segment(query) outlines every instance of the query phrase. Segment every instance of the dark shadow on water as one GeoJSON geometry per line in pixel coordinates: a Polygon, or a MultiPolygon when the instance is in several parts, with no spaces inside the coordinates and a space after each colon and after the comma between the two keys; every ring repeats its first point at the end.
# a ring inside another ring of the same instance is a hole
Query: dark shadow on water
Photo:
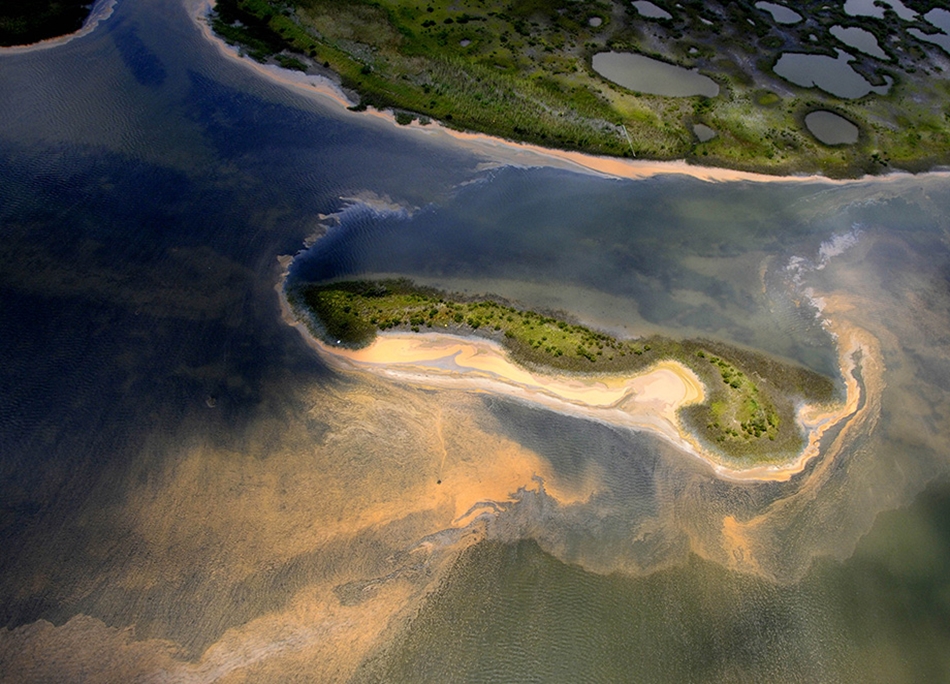
{"type": "Polygon", "coordinates": [[[124,63],[139,84],[149,87],[160,87],[165,81],[168,76],[161,59],[149,49],[138,35],[136,23],[128,23],[121,18],[109,24],[109,31],[124,63]]]}

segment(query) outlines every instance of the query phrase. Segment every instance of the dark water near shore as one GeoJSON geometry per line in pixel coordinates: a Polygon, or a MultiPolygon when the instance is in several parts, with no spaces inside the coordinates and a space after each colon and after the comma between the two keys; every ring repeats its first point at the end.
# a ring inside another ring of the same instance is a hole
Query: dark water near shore
{"type": "Polygon", "coordinates": [[[405,681],[938,681],[950,674],[950,518],[947,336],[950,329],[950,179],[934,176],[842,185],[709,183],[674,176],[624,182],[552,169],[483,168],[484,157],[295,95],[218,54],[175,1],[119,2],[114,15],[87,37],[41,52],[0,57],[0,549],[0,681],[136,681],[159,675],[178,681],[315,679],[405,681]],[[402,275],[441,287],[499,294],[530,307],[557,309],[618,334],[662,333],[723,339],[834,374],[839,360],[818,306],[878,340],[886,384],[872,419],[848,436],[841,451],[786,483],[731,483],[657,440],[475,393],[427,389],[330,369],[279,316],[277,256],[297,253],[309,236],[327,233],[292,265],[291,279],[402,275]],[[454,521],[483,500],[493,512],[467,528],[454,521]]]}

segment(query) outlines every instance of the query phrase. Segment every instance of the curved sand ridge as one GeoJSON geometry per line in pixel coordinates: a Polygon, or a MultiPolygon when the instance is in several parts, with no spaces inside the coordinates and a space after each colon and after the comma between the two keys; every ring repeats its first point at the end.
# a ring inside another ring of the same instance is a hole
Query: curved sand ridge
{"type": "MultiPolygon", "coordinates": [[[[343,370],[365,371],[424,387],[468,390],[502,395],[558,412],[657,435],[679,449],[706,462],[720,478],[745,481],[786,481],[803,470],[808,462],[820,453],[822,437],[831,429],[847,421],[829,449],[829,453],[839,451],[847,433],[866,423],[883,388],[882,370],[875,338],[865,331],[842,322],[828,324],[839,345],[839,357],[846,388],[845,401],[834,406],[802,405],[797,418],[806,436],[806,447],[793,460],[739,469],[728,464],[700,444],[683,426],[676,415],[681,407],[704,401],[704,384],[690,369],[675,360],[665,360],[636,375],[612,375],[582,376],[535,372],[514,364],[500,344],[486,339],[437,333],[382,333],[368,347],[356,350],[326,344],[314,338],[293,313],[285,297],[282,277],[278,285],[284,321],[295,327],[328,363],[343,370]],[[863,374],[863,383],[854,375],[857,369],[863,374]]],[[[292,258],[284,257],[283,263],[286,268],[292,258]]]]}
{"type": "Polygon", "coordinates": [[[362,350],[349,350],[318,343],[325,356],[349,367],[367,369],[386,376],[425,386],[466,389],[508,396],[563,413],[654,433],[682,449],[698,455],[695,446],[679,424],[676,413],[680,407],[703,401],[704,386],[692,371],[676,361],[660,362],[647,371],[633,376],[564,376],[536,373],[514,364],[500,345],[489,340],[434,333],[380,334],[373,344],[362,350]]]}

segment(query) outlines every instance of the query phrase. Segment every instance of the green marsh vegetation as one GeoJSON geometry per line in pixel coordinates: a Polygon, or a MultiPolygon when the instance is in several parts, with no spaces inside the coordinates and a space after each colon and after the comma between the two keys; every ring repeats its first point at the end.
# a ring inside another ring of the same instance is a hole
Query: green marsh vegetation
{"type": "MultiPolygon", "coordinates": [[[[251,57],[262,61],[291,56],[315,71],[338,73],[343,85],[359,94],[360,107],[394,108],[403,124],[415,116],[436,119],[449,126],[547,146],[608,155],[657,159],[686,159],[695,163],[771,173],[822,172],[831,176],[851,176],[897,168],[921,170],[950,162],[950,91],[939,65],[946,60],[939,48],[908,33],[911,28],[934,32],[927,22],[846,16],[840,3],[802,2],[794,7],[806,20],[796,25],[779,25],[751,2],[658,2],[673,18],[650,19],[640,16],[630,3],[610,0],[321,0],[219,0],[212,26],[228,41],[243,45],[251,57]],[[887,76],[895,80],[889,93],[848,100],[784,81],[770,70],[782,52],[809,52],[834,56],[839,44],[828,31],[835,24],[869,29],[889,54],[885,60],[854,52],[854,69],[877,85],[887,76]],[[665,97],[629,91],[602,78],[591,69],[592,55],[607,50],[637,52],[704,73],[721,85],[717,97],[665,97]],[[805,129],[804,116],[818,109],[833,111],[856,123],[862,132],[857,144],[824,146],[805,129]],[[718,135],[700,143],[690,129],[695,122],[710,126],[718,135]]],[[[934,3],[917,2],[914,8],[923,13],[934,3]]]]}
{"type": "Polygon", "coordinates": [[[354,281],[302,285],[288,291],[288,301],[314,334],[329,344],[357,348],[369,345],[380,331],[433,332],[480,336],[500,342],[514,361],[532,369],[578,373],[636,373],[664,360],[676,360],[693,370],[706,385],[706,402],[681,409],[682,420],[707,446],[742,464],[786,460],[800,451],[803,439],[795,421],[795,401],[830,402],[835,395],[834,383],[826,377],[801,367],[710,340],[679,340],[658,336],[624,341],[572,321],[563,315],[551,315],[519,308],[497,297],[471,298],[416,285],[408,280],[354,281]]]}

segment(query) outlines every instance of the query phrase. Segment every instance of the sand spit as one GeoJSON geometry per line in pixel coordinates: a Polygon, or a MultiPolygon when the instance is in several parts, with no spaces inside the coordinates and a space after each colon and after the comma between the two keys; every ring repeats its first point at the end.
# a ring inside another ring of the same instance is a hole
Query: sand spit
{"type": "MultiPolygon", "coordinates": [[[[708,182],[803,183],[818,183],[837,185],[896,180],[911,177],[908,172],[894,171],[878,176],[867,175],[857,179],[832,179],[819,174],[783,176],[693,165],[684,160],[662,161],[618,158],[550,148],[512,141],[480,133],[464,132],[448,128],[434,120],[424,126],[416,120],[407,125],[399,125],[392,110],[378,110],[371,108],[353,115],[383,120],[410,135],[423,135],[436,142],[464,148],[487,159],[485,167],[512,166],[558,168],[618,179],[639,180],[665,175],[681,175],[708,182]]],[[[307,74],[273,65],[264,65],[241,55],[239,49],[228,44],[211,30],[208,15],[214,9],[215,0],[188,0],[191,15],[204,36],[215,45],[223,56],[235,60],[264,77],[320,102],[344,109],[356,104],[333,79],[319,75],[307,74]]],[[[926,171],[927,176],[950,177],[950,171],[926,171]]]]}
{"type": "MultiPolygon", "coordinates": [[[[326,344],[315,338],[294,314],[284,295],[284,281],[292,256],[280,259],[284,272],[277,286],[284,321],[297,329],[328,364],[345,372],[368,372],[425,388],[454,389],[500,395],[565,414],[653,434],[708,464],[719,478],[736,481],[786,481],[803,470],[808,462],[819,454],[823,435],[843,422],[863,422],[863,415],[874,402],[866,401],[861,409],[862,393],[873,389],[876,397],[880,390],[879,356],[874,340],[862,331],[841,323],[832,329],[838,340],[841,372],[846,384],[846,399],[838,406],[802,405],[797,419],[806,435],[806,446],[794,460],[742,469],[733,468],[703,446],[680,423],[677,413],[681,407],[704,401],[704,385],[689,368],[673,360],[665,360],[636,375],[588,376],[538,373],[514,364],[500,344],[487,339],[438,333],[382,333],[370,346],[357,350],[326,344]],[[864,388],[854,374],[856,368],[863,372],[864,388]]],[[[838,445],[849,425],[834,442],[838,445]]]]}
{"type": "Polygon", "coordinates": [[[535,373],[513,364],[500,344],[487,340],[434,333],[406,334],[381,334],[370,347],[360,350],[348,350],[317,343],[322,354],[337,366],[369,370],[375,373],[421,386],[487,392],[517,399],[563,413],[654,433],[683,450],[695,453],[695,448],[679,424],[676,414],[679,407],[704,400],[703,385],[691,370],[674,361],[661,362],[646,372],[633,376],[564,376],[535,373]]]}
{"type": "Polygon", "coordinates": [[[52,38],[27,45],[4,47],[0,47],[0,56],[7,54],[19,54],[47,49],[63,45],[92,32],[99,24],[107,19],[112,15],[117,0],[97,0],[93,6],[83,25],[77,32],[52,38]]]}

